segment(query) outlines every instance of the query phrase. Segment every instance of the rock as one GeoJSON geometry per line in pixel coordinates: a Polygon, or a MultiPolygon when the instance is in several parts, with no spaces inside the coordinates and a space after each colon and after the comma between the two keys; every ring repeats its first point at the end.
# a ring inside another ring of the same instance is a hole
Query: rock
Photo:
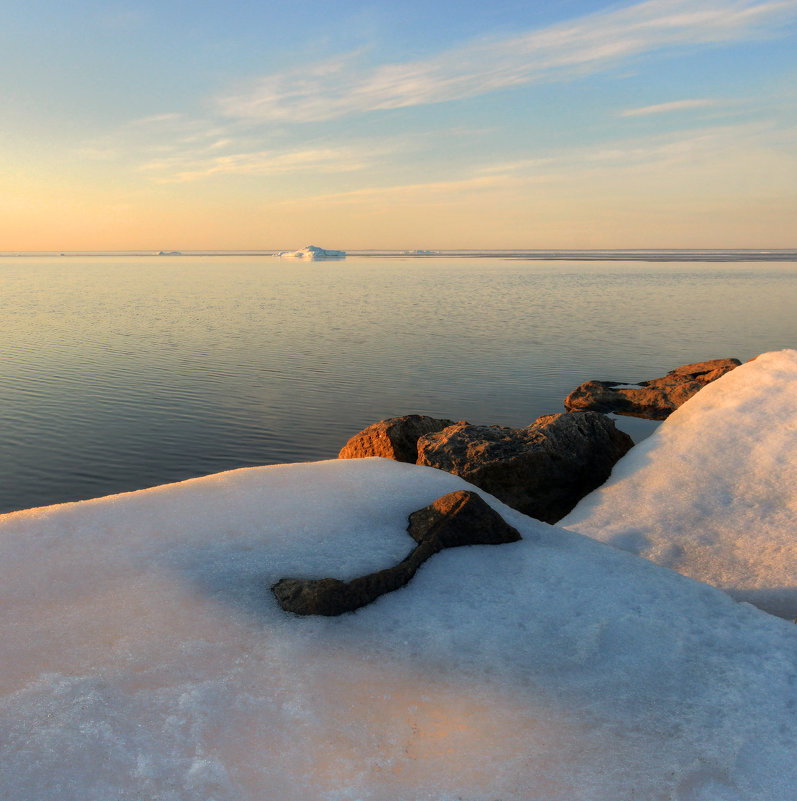
{"type": "Polygon", "coordinates": [[[552,524],[569,512],[582,497],[596,488],[607,479],[615,462],[631,448],[633,443],[630,437],[616,428],[612,420],[594,411],[541,416],[530,426],[518,429],[499,426],[475,426],[462,421],[439,432],[425,435],[418,440],[418,464],[427,465],[453,473],[490,493],[512,507],[532,517],[552,524]]]}
{"type": "Polygon", "coordinates": [[[436,544],[437,550],[450,547],[481,544],[501,544],[521,540],[520,534],[512,527],[477,494],[471,491],[462,490],[449,493],[439,498],[430,505],[410,514],[408,532],[419,544],[430,541],[436,544]]]}
{"type": "Polygon", "coordinates": [[[664,419],[704,386],[739,365],[740,360],[728,358],[685,365],[669,372],[666,376],[641,382],[637,385],[628,385],[612,382],[591,380],[579,385],[564,401],[565,408],[571,411],[583,411],[614,412],[618,414],[660,420],[664,419]]]}
{"type": "Polygon", "coordinates": [[[283,610],[302,615],[316,615],[335,616],[358,609],[386,593],[407,585],[424,561],[444,548],[478,544],[499,544],[521,540],[520,534],[510,526],[478,494],[468,491],[456,491],[441,497],[430,505],[410,515],[408,531],[418,544],[403,561],[392,567],[346,582],[334,578],[312,579],[282,578],[272,587],[272,591],[283,610]]]}
{"type": "Polygon", "coordinates": [[[417,442],[422,435],[439,431],[451,425],[454,421],[419,415],[408,415],[383,420],[371,425],[351,438],[340,452],[338,458],[386,457],[402,462],[416,463],[418,455],[417,442]]]}

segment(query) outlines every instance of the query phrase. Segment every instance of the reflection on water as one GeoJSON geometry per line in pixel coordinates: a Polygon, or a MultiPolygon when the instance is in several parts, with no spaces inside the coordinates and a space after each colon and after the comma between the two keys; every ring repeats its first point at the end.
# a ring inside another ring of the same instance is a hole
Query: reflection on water
{"type": "Polygon", "coordinates": [[[797,265],[790,263],[665,263],[461,258],[352,257],[341,263],[287,263],[267,257],[168,257],[0,258],[0,512],[140,488],[241,466],[333,457],[351,434],[380,418],[414,412],[484,423],[524,425],[541,414],[561,411],[563,396],[588,377],[633,381],[658,375],[685,362],[729,356],[747,359],[762,351],[797,345],[797,265]]]}

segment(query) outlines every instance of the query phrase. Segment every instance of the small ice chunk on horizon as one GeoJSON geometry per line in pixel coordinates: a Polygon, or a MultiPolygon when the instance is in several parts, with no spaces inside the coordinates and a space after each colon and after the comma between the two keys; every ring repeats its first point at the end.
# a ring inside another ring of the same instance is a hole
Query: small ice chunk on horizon
{"type": "Polygon", "coordinates": [[[346,258],[346,251],[325,249],[313,245],[309,245],[302,249],[294,251],[281,251],[274,254],[277,257],[282,258],[302,260],[334,260],[346,258]]]}

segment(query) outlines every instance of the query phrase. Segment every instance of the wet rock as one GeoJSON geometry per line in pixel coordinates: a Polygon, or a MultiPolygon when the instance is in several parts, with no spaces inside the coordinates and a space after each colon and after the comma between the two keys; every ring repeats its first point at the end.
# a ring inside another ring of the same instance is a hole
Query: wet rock
{"type": "Polygon", "coordinates": [[[685,365],[670,372],[665,376],[630,385],[613,382],[592,380],[579,385],[564,401],[565,408],[571,411],[585,411],[612,412],[623,415],[642,417],[657,420],[663,420],[704,386],[739,365],[739,359],[727,358],[685,365]]]}
{"type": "Polygon", "coordinates": [[[417,440],[423,435],[441,430],[451,425],[453,421],[420,415],[407,415],[383,420],[373,424],[352,437],[340,451],[338,458],[386,457],[402,462],[417,463],[417,440]]]}
{"type": "Polygon", "coordinates": [[[334,578],[312,579],[282,578],[272,587],[272,591],[283,610],[302,615],[335,616],[358,609],[386,593],[400,588],[410,581],[424,561],[444,548],[478,544],[499,544],[520,540],[520,534],[510,526],[478,494],[468,491],[456,491],[443,496],[430,505],[410,515],[408,531],[418,544],[398,565],[346,582],[334,578]]]}
{"type": "Polygon", "coordinates": [[[610,418],[593,411],[542,416],[529,426],[517,429],[499,426],[475,426],[462,421],[439,432],[425,435],[418,441],[418,463],[451,472],[494,495],[508,505],[530,516],[553,524],[569,512],[581,498],[607,480],[614,463],[631,448],[633,443],[630,437],[617,429],[610,418]]]}

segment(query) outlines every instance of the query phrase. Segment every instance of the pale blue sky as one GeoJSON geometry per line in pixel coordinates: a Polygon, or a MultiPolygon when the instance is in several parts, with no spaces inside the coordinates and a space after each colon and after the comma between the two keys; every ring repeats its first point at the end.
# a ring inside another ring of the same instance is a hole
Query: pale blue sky
{"type": "Polygon", "coordinates": [[[0,251],[21,249],[234,248],[298,247],[313,241],[331,247],[796,247],[797,241],[797,0],[653,0],[645,3],[565,2],[219,3],[196,2],[60,3],[33,1],[4,8],[0,24],[0,179],[0,251]]]}

